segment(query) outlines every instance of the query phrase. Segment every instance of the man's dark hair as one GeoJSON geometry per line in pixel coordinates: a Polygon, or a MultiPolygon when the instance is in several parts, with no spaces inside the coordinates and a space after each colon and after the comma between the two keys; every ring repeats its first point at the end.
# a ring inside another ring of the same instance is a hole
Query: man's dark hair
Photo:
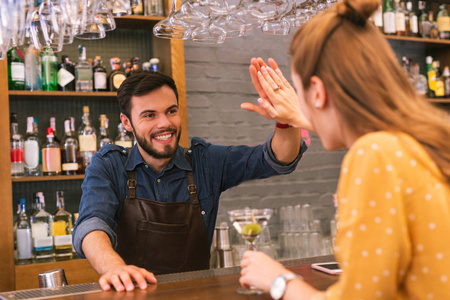
{"type": "Polygon", "coordinates": [[[132,96],[140,96],[145,95],[162,87],[163,86],[167,86],[172,89],[175,94],[178,103],[178,94],[176,86],[174,80],[170,77],[164,74],[159,72],[149,71],[135,71],[123,82],[118,90],[117,95],[118,102],[121,112],[131,120],[131,108],[130,101],[132,96]]]}

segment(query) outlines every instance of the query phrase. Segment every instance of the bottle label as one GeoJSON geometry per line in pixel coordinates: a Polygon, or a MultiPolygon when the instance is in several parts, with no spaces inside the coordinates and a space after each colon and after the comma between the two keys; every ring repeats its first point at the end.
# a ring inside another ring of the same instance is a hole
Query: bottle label
{"type": "Polygon", "coordinates": [[[428,71],[428,85],[430,90],[435,91],[436,89],[436,72],[434,71],[428,71]]]}
{"type": "Polygon", "coordinates": [[[384,32],[387,33],[395,33],[396,29],[396,17],[394,12],[386,12],[383,14],[384,28],[384,32]]]}
{"type": "Polygon", "coordinates": [[[34,238],[33,241],[33,247],[35,251],[39,251],[52,250],[53,246],[53,240],[52,236],[47,236],[49,237],[44,237],[34,238]]]}
{"type": "Polygon", "coordinates": [[[63,163],[62,166],[62,170],[65,171],[77,171],[79,166],[78,167],[78,163],[63,163]]]}
{"type": "Polygon", "coordinates": [[[123,82],[126,78],[127,77],[123,74],[118,74],[113,77],[113,85],[115,89],[119,89],[119,88],[123,82]]]}
{"type": "Polygon", "coordinates": [[[436,86],[435,93],[436,98],[437,97],[444,97],[444,82],[441,80],[437,81],[435,83],[436,86]]]}
{"type": "Polygon", "coordinates": [[[405,25],[405,17],[404,13],[396,13],[395,16],[396,19],[395,22],[396,31],[399,32],[404,32],[406,30],[405,25]]]}
{"type": "Polygon", "coordinates": [[[11,162],[22,162],[24,161],[23,150],[22,148],[17,148],[15,149],[11,149],[10,153],[11,155],[11,162]]]}
{"type": "Polygon", "coordinates": [[[72,235],[56,235],[58,236],[54,236],[54,246],[72,245],[72,235]]]}
{"type": "Polygon", "coordinates": [[[79,135],[79,140],[80,152],[89,151],[97,151],[96,135],[79,135]]]}
{"type": "Polygon", "coordinates": [[[32,257],[32,244],[31,231],[30,227],[25,229],[17,229],[16,233],[17,245],[17,251],[18,259],[31,259],[32,257]]]}
{"type": "Polygon", "coordinates": [[[24,162],[26,167],[30,169],[34,169],[38,167],[39,161],[39,146],[38,141],[34,140],[28,140],[24,142],[24,162]]]}
{"type": "Polygon", "coordinates": [[[415,34],[419,33],[418,32],[418,19],[416,15],[412,15],[414,16],[411,16],[410,21],[410,31],[415,34]]]}
{"type": "Polygon", "coordinates": [[[443,17],[438,17],[437,22],[439,31],[442,32],[449,32],[450,30],[450,16],[441,16],[443,17]]]}
{"type": "Polygon", "coordinates": [[[130,141],[115,141],[114,143],[117,145],[121,146],[125,148],[131,148],[132,146],[132,142],[130,141]]]}
{"type": "Polygon", "coordinates": [[[376,26],[380,28],[383,27],[383,20],[382,5],[380,5],[377,10],[374,14],[373,16],[373,20],[375,25],[376,26]]]}
{"type": "Polygon", "coordinates": [[[54,221],[53,224],[53,234],[54,238],[56,236],[66,235],[67,222],[64,221],[64,220],[60,220],[58,221],[54,221]]]}
{"type": "Polygon", "coordinates": [[[107,78],[106,73],[102,72],[95,72],[94,75],[94,88],[97,89],[106,89],[107,87],[107,78]]]}
{"type": "Polygon", "coordinates": [[[11,62],[11,77],[12,81],[24,81],[25,79],[25,67],[23,62],[11,62]]]}
{"type": "Polygon", "coordinates": [[[77,76],[77,81],[81,80],[82,81],[86,80],[89,81],[93,79],[93,73],[92,69],[88,68],[90,69],[78,69],[76,70],[77,76]]]}
{"type": "Polygon", "coordinates": [[[42,151],[42,168],[43,172],[60,172],[61,170],[61,150],[58,148],[43,148],[42,151]]]}
{"type": "Polygon", "coordinates": [[[61,68],[58,72],[57,76],[58,78],[58,84],[62,87],[64,87],[75,79],[75,76],[70,72],[63,68],[61,68]]]}

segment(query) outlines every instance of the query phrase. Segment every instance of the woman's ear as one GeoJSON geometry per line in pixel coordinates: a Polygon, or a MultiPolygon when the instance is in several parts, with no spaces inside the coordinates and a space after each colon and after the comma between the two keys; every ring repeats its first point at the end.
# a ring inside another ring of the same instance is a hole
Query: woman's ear
{"type": "Polygon", "coordinates": [[[321,109],[325,107],[327,103],[328,97],[327,99],[327,94],[322,80],[318,77],[316,76],[312,76],[310,80],[310,85],[309,89],[311,90],[311,94],[314,107],[317,109],[321,109]]]}
{"type": "Polygon", "coordinates": [[[134,132],[132,130],[131,122],[128,118],[127,116],[122,113],[121,112],[120,117],[121,121],[124,126],[125,129],[130,132],[134,132]]]}

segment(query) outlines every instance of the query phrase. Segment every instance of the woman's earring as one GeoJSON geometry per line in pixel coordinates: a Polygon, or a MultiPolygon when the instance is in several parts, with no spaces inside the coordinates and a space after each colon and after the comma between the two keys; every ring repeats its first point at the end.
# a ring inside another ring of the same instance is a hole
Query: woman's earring
{"type": "Polygon", "coordinates": [[[320,106],[319,102],[315,102],[314,105],[315,108],[320,108],[320,106]]]}

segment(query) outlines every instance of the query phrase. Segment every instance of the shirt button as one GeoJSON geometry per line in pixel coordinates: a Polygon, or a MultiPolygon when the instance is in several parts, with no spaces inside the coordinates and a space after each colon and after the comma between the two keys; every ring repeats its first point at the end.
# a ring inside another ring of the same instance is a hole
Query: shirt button
{"type": "Polygon", "coordinates": [[[148,165],[145,165],[146,168],[148,168],[148,165]]]}
{"type": "Polygon", "coordinates": [[[205,211],[201,211],[201,214],[204,215],[207,213],[205,211]]]}
{"type": "Polygon", "coordinates": [[[161,181],[161,179],[157,179],[157,182],[160,183],[161,181]]]}
{"type": "Polygon", "coordinates": [[[121,152],[125,153],[128,151],[124,150],[121,152]]]}
{"type": "Polygon", "coordinates": [[[188,150],[187,153],[191,154],[192,152],[192,150],[188,150]]]}

